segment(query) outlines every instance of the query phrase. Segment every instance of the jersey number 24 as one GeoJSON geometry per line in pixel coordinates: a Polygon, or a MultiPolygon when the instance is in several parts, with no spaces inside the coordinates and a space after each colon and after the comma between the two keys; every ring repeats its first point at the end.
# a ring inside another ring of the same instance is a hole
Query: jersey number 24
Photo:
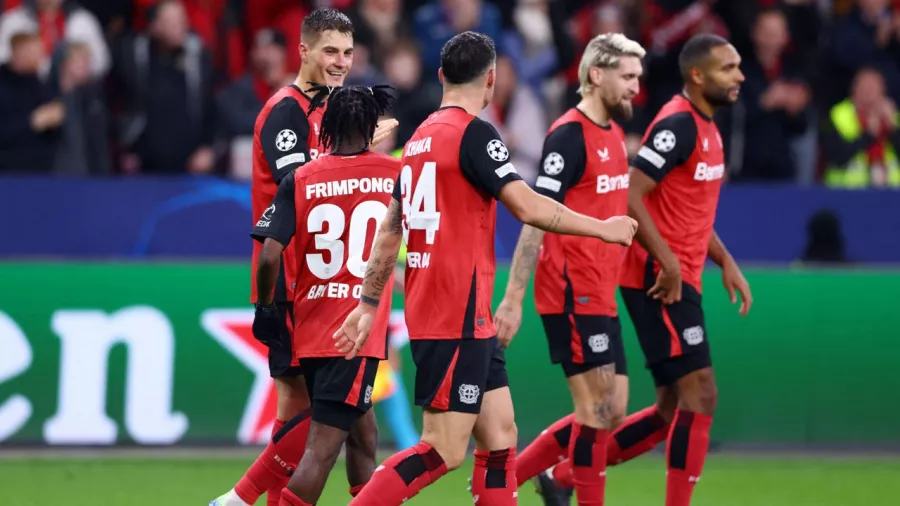
{"type": "Polygon", "coordinates": [[[413,176],[411,167],[407,165],[402,168],[400,179],[402,202],[402,212],[403,216],[402,225],[404,242],[409,245],[409,230],[423,230],[426,234],[426,244],[434,244],[436,234],[439,228],[441,213],[436,210],[436,162],[425,162],[413,189],[413,176]]]}

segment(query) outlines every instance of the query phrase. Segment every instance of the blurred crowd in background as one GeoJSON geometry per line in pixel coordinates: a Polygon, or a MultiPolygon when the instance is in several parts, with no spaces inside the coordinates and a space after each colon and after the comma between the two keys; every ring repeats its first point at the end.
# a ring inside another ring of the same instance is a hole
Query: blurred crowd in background
{"type": "Polygon", "coordinates": [[[476,30],[492,36],[498,44],[497,87],[494,100],[482,116],[498,128],[513,153],[515,165],[526,178],[535,174],[546,129],[560,113],[577,102],[577,67],[582,49],[594,34],[620,31],[641,42],[648,50],[641,94],[635,99],[635,117],[625,125],[629,150],[636,151],[642,132],[663,103],[682,88],[676,60],[682,43],[693,34],[709,31],[729,38],[743,55],[744,83],[739,104],[716,117],[725,139],[730,180],[829,185],[833,187],[900,187],[900,134],[896,104],[900,99],[900,0],[168,0],[0,0],[0,173],[80,175],[141,174],[211,174],[248,178],[253,121],[264,103],[275,89],[293,82],[300,65],[297,48],[302,19],[310,9],[328,5],[345,11],[354,22],[356,50],[348,84],[392,84],[399,96],[394,113],[401,125],[383,151],[403,145],[421,121],[440,104],[437,72],[441,45],[459,31],[476,30]]]}

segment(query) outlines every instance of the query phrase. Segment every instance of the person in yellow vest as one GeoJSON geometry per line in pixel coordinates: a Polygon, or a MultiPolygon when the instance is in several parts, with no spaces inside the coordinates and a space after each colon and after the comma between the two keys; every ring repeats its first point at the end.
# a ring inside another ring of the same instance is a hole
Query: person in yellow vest
{"type": "Polygon", "coordinates": [[[828,124],[823,130],[823,147],[828,164],[824,180],[826,185],[831,188],[856,189],[875,187],[900,188],[900,162],[897,154],[900,149],[900,121],[895,104],[886,94],[884,78],[878,70],[873,68],[863,68],[855,76],[850,97],[834,106],[830,111],[828,124]]]}

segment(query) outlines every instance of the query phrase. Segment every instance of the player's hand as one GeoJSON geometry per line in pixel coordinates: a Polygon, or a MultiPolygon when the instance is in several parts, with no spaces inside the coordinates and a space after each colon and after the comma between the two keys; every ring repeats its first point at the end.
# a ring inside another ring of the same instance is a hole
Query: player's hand
{"type": "Polygon", "coordinates": [[[498,335],[498,340],[502,348],[507,348],[520,328],[522,319],[522,304],[504,298],[495,313],[494,318],[498,335]]]}
{"type": "Polygon", "coordinates": [[[655,284],[648,290],[647,294],[654,299],[659,300],[664,304],[672,304],[680,301],[682,297],[682,278],[680,264],[676,263],[671,266],[661,268],[657,276],[655,284]]]}
{"type": "Polygon", "coordinates": [[[732,303],[733,304],[737,302],[737,298],[736,293],[740,294],[741,302],[739,312],[740,316],[746,316],[749,312],[753,302],[753,299],[749,285],[736,263],[733,260],[728,262],[723,266],[722,275],[722,281],[732,303]]]}
{"type": "Polygon", "coordinates": [[[600,238],[605,242],[620,244],[626,246],[630,246],[638,227],[637,221],[630,217],[626,216],[614,216],[602,221],[605,225],[604,230],[600,238]]]}
{"type": "Polygon", "coordinates": [[[360,304],[351,312],[345,320],[340,329],[334,333],[333,338],[335,341],[334,347],[341,353],[345,354],[345,360],[352,360],[358,353],[365,344],[369,336],[375,315],[376,308],[364,304],[360,304]]]}
{"type": "Polygon", "coordinates": [[[278,342],[278,337],[284,324],[275,305],[273,304],[261,304],[256,304],[254,319],[252,325],[252,333],[257,340],[268,346],[278,342]]]}
{"type": "Polygon", "coordinates": [[[382,120],[377,123],[375,132],[371,143],[372,147],[378,144],[387,138],[390,134],[399,124],[398,120],[394,119],[385,119],[387,120],[382,120]]]}

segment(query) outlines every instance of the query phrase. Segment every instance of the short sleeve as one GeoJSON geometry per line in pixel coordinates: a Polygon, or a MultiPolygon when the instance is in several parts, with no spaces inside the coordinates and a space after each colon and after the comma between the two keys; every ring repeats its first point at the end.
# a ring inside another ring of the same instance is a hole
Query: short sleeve
{"type": "Polygon", "coordinates": [[[668,173],[688,160],[696,147],[697,127],[692,114],[688,112],[680,112],[656,121],[630,165],[640,170],[657,182],[661,181],[668,173]]]}
{"type": "Polygon", "coordinates": [[[478,118],[474,118],[468,125],[463,135],[460,147],[460,167],[464,175],[473,186],[486,192],[496,199],[502,187],[511,182],[522,180],[510,160],[510,152],[493,126],[478,118]]]}
{"type": "Polygon", "coordinates": [[[401,188],[400,177],[398,174],[398,178],[394,181],[394,188],[392,194],[392,198],[398,202],[402,202],[402,197],[401,188]]]}
{"type": "Polygon", "coordinates": [[[309,149],[307,141],[309,136],[309,122],[299,103],[295,99],[287,97],[273,107],[266,118],[259,134],[261,145],[267,162],[276,183],[280,182],[283,177],[302,165],[309,161],[309,149]]]}
{"type": "Polygon", "coordinates": [[[545,139],[541,159],[540,171],[534,183],[534,188],[536,192],[563,203],[568,189],[579,183],[585,171],[586,161],[585,143],[582,124],[578,122],[572,122],[561,125],[549,133],[545,139]]]}
{"type": "Polygon", "coordinates": [[[271,238],[277,241],[285,247],[289,244],[295,233],[296,225],[295,190],[295,177],[288,177],[283,179],[279,185],[276,195],[272,203],[263,213],[257,222],[251,234],[256,241],[263,242],[267,238],[271,238]]]}

